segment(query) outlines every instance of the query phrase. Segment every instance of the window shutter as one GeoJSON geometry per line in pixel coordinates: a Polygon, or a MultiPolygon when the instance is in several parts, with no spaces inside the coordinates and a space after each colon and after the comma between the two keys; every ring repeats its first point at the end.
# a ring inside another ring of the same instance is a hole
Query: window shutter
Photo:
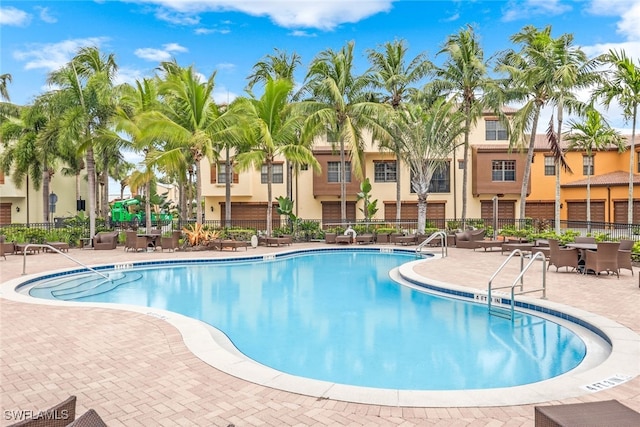
{"type": "Polygon", "coordinates": [[[211,164],[210,167],[210,182],[211,184],[215,184],[217,181],[217,169],[216,164],[211,164]]]}

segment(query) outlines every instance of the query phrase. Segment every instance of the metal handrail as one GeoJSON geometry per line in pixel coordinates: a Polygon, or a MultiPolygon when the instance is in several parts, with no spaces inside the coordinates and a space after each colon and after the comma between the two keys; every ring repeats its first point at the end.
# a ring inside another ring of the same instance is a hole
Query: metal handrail
{"type": "Polygon", "coordinates": [[[87,269],[97,274],[110,281],[112,280],[107,276],[88,266],[74,258],[66,254],[54,247],[50,245],[46,244],[32,244],[30,243],[25,246],[23,250],[23,270],[22,275],[26,275],[26,262],[27,250],[31,247],[47,248],[52,250],[64,256],[70,260],[87,269]]]}
{"type": "Polygon", "coordinates": [[[444,257],[448,256],[447,236],[444,231],[438,231],[433,233],[417,246],[415,250],[417,256],[419,254],[421,249],[437,237],[441,237],[441,256],[444,257]]]}
{"type": "Polygon", "coordinates": [[[546,299],[546,258],[544,254],[540,252],[533,254],[526,266],[524,265],[523,254],[520,249],[515,249],[501,265],[491,277],[488,284],[488,296],[487,301],[489,314],[491,313],[492,295],[492,289],[498,289],[511,288],[511,299],[510,316],[512,321],[514,316],[515,296],[515,287],[518,286],[516,282],[520,281],[520,291],[518,295],[535,292],[542,290],[543,294],[542,299],[546,299]],[[492,281],[508,262],[516,254],[520,254],[520,272],[513,282],[512,285],[492,288],[492,281]],[[543,276],[542,283],[542,287],[526,291],[523,290],[523,276],[537,258],[541,258],[543,262],[542,267],[543,276]]]}

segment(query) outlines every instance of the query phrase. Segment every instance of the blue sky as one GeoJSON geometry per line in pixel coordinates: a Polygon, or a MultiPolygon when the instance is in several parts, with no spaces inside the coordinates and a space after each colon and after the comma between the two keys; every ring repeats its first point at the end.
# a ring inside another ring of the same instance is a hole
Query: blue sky
{"type": "MultiPolygon", "coordinates": [[[[339,49],[353,39],[358,57],[358,73],[367,69],[366,50],[376,48],[385,42],[400,38],[408,41],[410,58],[423,51],[437,63],[442,60],[436,54],[448,35],[456,33],[468,23],[476,27],[487,57],[512,46],[508,38],[526,25],[543,26],[552,25],[554,36],[573,32],[576,43],[592,56],[612,48],[623,49],[634,58],[640,58],[640,0],[596,0],[574,1],[552,0],[485,1],[465,0],[433,1],[351,0],[182,0],[16,1],[4,0],[0,6],[0,73],[11,73],[14,79],[8,89],[13,103],[25,104],[47,89],[46,74],[66,63],[82,46],[96,45],[105,53],[114,53],[119,67],[118,82],[133,82],[138,78],[152,75],[159,62],[175,58],[181,66],[193,64],[205,76],[217,70],[215,97],[220,103],[242,94],[253,65],[276,48],[301,55],[303,64],[297,77],[298,83],[303,80],[307,65],[316,54],[327,48],[339,49]]],[[[611,123],[618,128],[627,127],[614,107],[607,115],[611,123]]]]}

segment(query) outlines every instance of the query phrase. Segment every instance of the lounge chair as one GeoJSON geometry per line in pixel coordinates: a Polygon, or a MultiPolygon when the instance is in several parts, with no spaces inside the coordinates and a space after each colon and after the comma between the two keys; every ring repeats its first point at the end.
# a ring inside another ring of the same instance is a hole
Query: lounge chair
{"type": "Polygon", "coordinates": [[[624,239],[620,241],[620,246],[618,252],[618,266],[619,270],[624,268],[625,269],[629,269],[632,273],[633,277],[633,270],[631,256],[632,248],[633,250],[634,241],[630,240],[624,240],[624,239]]]}
{"type": "Polygon", "coordinates": [[[577,248],[561,248],[557,239],[548,239],[549,249],[549,261],[547,267],[547,271],[552,264],[556,267],[556,272],[560,268],[564,266],[567,272],[569,267],[576,271],[579,267],[579,256],[577,248]]]}
{"type": "Polygon", "coordinates": [[[478,230],[467,230],[462,232],[456,233],[456,247],[461,248],[474,249],[480,246],[476,243],[484,239],[485,231],[483,228],[478,230]]]}
{"type": "Polygon", "coordinates": [[[369,233],[365,234],[363,234],[356,236],[356,243],[361,244],[370,244],[374,243],[374,235],[369,233]]]}
{"type": "Polygon", "coordinates": [[[76,410],[76,396],[71,396],[66,400],[51,408],[39,413],[33,418],[27,419],[13,424],[8,427],[66,427],[75,420],[76,410]]]}
{"type": "Polygon", "coordinates": [[[147,248],[147,238],[143,236],[138,236],[136,231],[126,231],[126,237],[124,250],[127,251],[131,249],[137,252],[139,249],[146,250],[147,248]]]}
{"type": "Polygon", "coordinates": [[[325,243],[330,244],[335,244],[336,242],[337,233],[325,233],[325,243]]]}
{"type": "Polygon", "coordinates": [[[169,237],[161,237],[160,247],[162,247],[162,251],[167,250],[174,251],[179,248],[179,240],[182,234],[181,231],[173,231],[169,237]]]}
{"type": "Polygon", "coordinates": [[[619,279],[618,256],[618,250],[620,246],[620,242],[598,242],[596,251],[590,250],[586,250],[585,266],[583,272],[585,274],[589,271],[593,271],[597,274],[604,271],[608,273],[615,273],[619,279]]]}
{"type": "Polygon", "coordinates": [[[112,231],[110,232],[100,232],[95,235],[93,239],[93,246],[94,250],[111,250],[116,248],[118,241],[119,231],[112,231]]]}

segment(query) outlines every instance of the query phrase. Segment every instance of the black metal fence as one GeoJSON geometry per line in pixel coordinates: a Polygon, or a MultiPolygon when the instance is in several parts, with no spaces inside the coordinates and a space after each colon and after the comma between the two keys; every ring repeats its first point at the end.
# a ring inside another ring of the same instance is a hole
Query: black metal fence
{"type": "MultiPolygon", "coordinates": [[[[417,229],[417,220],[389,221],[368,221],[351,219],[342,221],[324,221],[317,219],[291,221],[286,219],[276,220],[271,223],[274,234],[291,234],[299,241],[305,240],[322,239],[327,229],[354,227],[365,227],[369,229],[390,228],[411,233],[417,229]]],[[[73,218],[62,220],[56,218],[55,222],[0,225],[0,234],[6,235],[10,241],[12,235],[23,241],[51,241],[59,235],[66,236],[71,241],[90,237],[88,221],[79,221],[73,218]]],[[[555,230],[555,222],[551,220],[529,219],[491,219],[469,218],[464,221],[457,219],[427,219],[426,228],[452,231],[465,228],[485,228],[488,235],[497,234],[503,229],[516,230],[538,233],[555,230]]],[[[604,240],[616,240],[625,239],[640,240],[640,224],[629,224],[588,221],[564,220],[559,223],[561,232],[571,230],[582,235],[600,236],[604,240]]],[[[261,234],[266,232],[266,220],[234,220],[228,221],[208,220],[201,223],[206,227],[214,229],[238,229],[261,234]]],[[[153,228],[160,228],[165,233],[193,226],[195,220],[184,221],[174,220],[153,224],[153,228]]],[[[100,218],[96,224],[96,231],[137,229],[142,228],[140,224],[135,222],[129,223],[109,224],[100,218]]]]}

